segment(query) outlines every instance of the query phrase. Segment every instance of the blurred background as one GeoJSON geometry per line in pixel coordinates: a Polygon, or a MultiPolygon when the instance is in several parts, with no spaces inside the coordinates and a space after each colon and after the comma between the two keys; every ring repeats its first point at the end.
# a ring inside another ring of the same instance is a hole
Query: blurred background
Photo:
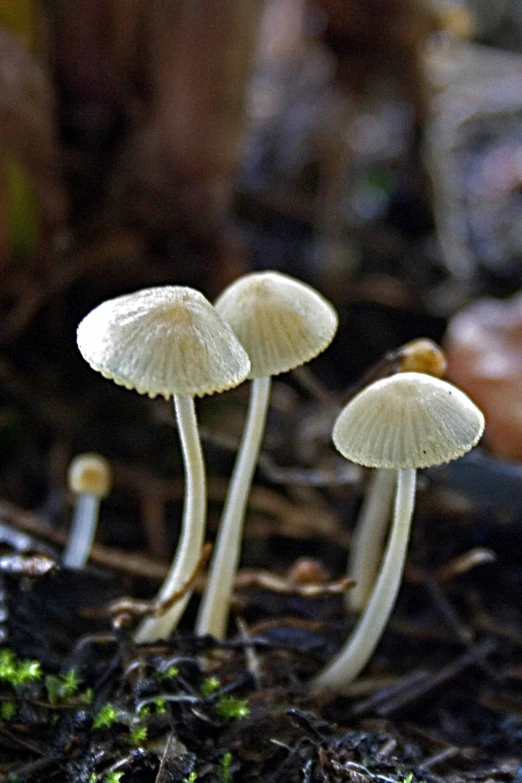
{"type": "MultiPolygon", "coordinates": [[[[330,424],[346,389],[385,352],[417,336],[443,340],[449,351],[449,375],[483,406],[489,418],[488,449],[505,459],[522,458],[522,301],[515,296],[522,285],[522,4],[515,0],[226,0],[0,0],[0,496],[18,508],[30,509],[44,527],[67,526],[71,505],[63,481],[70,458],[80,451],[99,451],[115,465],[115,491],[106,505],[101,541],[163,558],[174,540],[182,494],[180,460],[170,406],[118,388],[87,368],[75,346],[78,320],[102,300],[151,285],[189,284],[213,299],[230,280],[251,269],[277,269],[307,280],[333,301],[340,313],[341,329],[334,343],[305,376],[281,378],[275,389],[261,485],[254,496],[250,534],[258,539],[253,560],[263,562],[262,540],[273,531],[300,538],[319,519],[325,544],[338,536],[338,519],[323,491],[295,478],[296,469],[333,471],[338,464],[329,442],[330,424]]],[[[200,403],[210,477],[211,521],[216,518],[244,416],[245,388],[200,403]]],[[[353,471],[345,482],[360,486],[360,472],[353,471]]]]}

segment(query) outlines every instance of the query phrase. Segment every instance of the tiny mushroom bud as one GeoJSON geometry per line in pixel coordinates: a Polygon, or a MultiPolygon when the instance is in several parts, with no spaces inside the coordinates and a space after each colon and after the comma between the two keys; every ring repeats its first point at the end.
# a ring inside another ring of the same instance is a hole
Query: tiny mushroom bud
{"type": "Polygon", "coordinates": [[[421,373],[407,372],[378,381],[367,388],[349,402],[339,416],[333,430],[334,445],[346,458],[365,466],[397,471],[397,487],[392,525],[381,568],[370,598],[350,638],[335,658],[312,682],[313,691],[339,690],[354,679],[366,665],[379,641],[394,605],[402,577],[414,504],[416,469],[436,465],[456,459],[476,445],[484,430],[484,418],[481,412],[463,392],[445,381],[421,373]]]}
{"type": "MultiPolygon", "coordinates": [[[[193,398],[235,387],[246,378],[250,368],[248,356],[230,328],[200,292],[181,286],[166,286],[147,289],[104,302],[88,314],[78,327],[78,346],[83,356],[93,368],[117,383],[151,396],[173,397],[186,471],[186,491],[180,539],[173,563],[159,594],[159,599],[166,600],[192,578],[200,557],[204,536],[206,509],[206,479],[193,398]]],[[[190,596],[190,592],[159,617],[146,620],[137,631],[137,642],[146,642],[168,637],[178,622],[190,596]]]]}
{"type": "Polygon", "coordinates": [[[78,496],[70,534],[63,556],[63,565],[70,568],[83,568],[88,560],[97,525],[100,501],[109,494],[111,486],[111,471],[108,461],[100,455],[91,453],[77,455],[71,462],[68,472],[68,488],[78,496]]]}
{"type": "MultiPolygon", "coordinates": [[[[371,476],[354,529],[350,551],[347,576],[356,582],[355,587],[346,593],[345,602],[348,609],[357,613],[363,609],[370,594],[382,555],[383,544],[391,513],[395,484],[394,471],[380,470],[371,476]]],[[[391,363],[394,372],[423,372],[440,378],[445,372],[447,364],[444,353],[438,345],[428,338],[418,338],[403,345],[388,354],[385,360],[391,363]]]]}
{"type": "Polygon", "coordinates": [[[208,584],[201,603],[196,628],[200,634],[211,633],[220,638],[225,635],[234,578],[238,567],[242,529],[247,501],[264,432],[271,387],[271,376],[286,372],[308,362],[324,350],[331,342],[337,329],[338,321],[336,312],[330,303],[311,287],[293,278],[276,272],[250,273],[233,282],[220,296],[215,304],[217,311],[232,328],[250,357],[252,386],[250,403],[243,438],[238,454],[224,508],[210,570],[208,584]]]}
{"type": "Polygon", "coordinates": [[[440,378],[444,375],[447,367],[447,363],[445,355],[441,348],[434,342],[428,338],[418,338],[403,345],[398,351],[398,355],[400,363],[400,370],[403,372],[423,372],[440,378]]]}

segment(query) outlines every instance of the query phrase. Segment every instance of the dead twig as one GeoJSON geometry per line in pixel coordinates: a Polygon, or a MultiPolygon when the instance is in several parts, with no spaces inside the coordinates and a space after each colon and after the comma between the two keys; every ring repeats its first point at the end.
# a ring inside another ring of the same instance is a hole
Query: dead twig
{"type": "Polygon", "coordinates": [[[169,758],[169,751],[175,736],[174,732],[171,732],[167,740],[163,754],[161,760],[157,775],[155,779],[155,783],[161,783],[168,758],[169,758]]]}
{"type": "Polygon", "coordinates": [[[495,562],[497,558],[496,554],[493,550],[479,547],[475,547],[467,552],[437,567],[435,573],[435,577],[438,582],[444,582],[452,580],[455,576],[459,576],[466,573],[480,565],[495,562]]]}
{"type": "MultiPolygon", "coordinates": [[[[475,547],[465,553],[437,566],[434,572],[434,579],[439,583],[449,582],[457,576],[463,575],[478,566],[485,564],[496,562],[496,554],[493,550],[481,547],[475,547]]],[[[425,581],[425,572],[408,562],[405,575],[408,582],[412,584],[423,584],[425,581]]]]}
{"type": "Polygon", "coordinates": [[[281,577],[271,572],[258,569],[243,569],[238,573],[235,583],[235,589],[258,588],[282,594],[295,595],[311,598],[327,595],[337,595],[342,594],[355,585],[355,580],[347,578],[325,582],[319,582],[299,583],[287,577],[281,577]]]}

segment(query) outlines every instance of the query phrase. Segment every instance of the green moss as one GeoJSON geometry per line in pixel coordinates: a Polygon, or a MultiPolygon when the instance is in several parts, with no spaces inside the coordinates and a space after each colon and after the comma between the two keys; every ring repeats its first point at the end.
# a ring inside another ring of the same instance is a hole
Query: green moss
{"type": "Polygon", "coordinates": [[[220,688],[221,686],[219,679],[215,677],[211,676],[206,678],[202,683],[200,689],[201,697],[205,698],[209,696],[220,688]]]}
{"type": "Polygon", "coordinates": [[[2,720],[7,721],[12,720],[16,714],[17,708],[14,702],[5,701],[1,703],[0,710],[0,716],[2,720]]]}
{"type": "Polygon", "coordinates": [[[92,688],[87,688],[80,696],[79,698],[81,703],[85,705],[88,705],[92,703],[94,698],[94,692],[92,688]]]}
{"type": "Polygon", "coordinates": [[[105,778],[105,783],[119,783],[124,775],[125,773],[120,771],[116,772],[117,771],[112,771],[107,774],[105,778]]]}
{"type": "Polygon", "coordinates": [[[248,716],[250,712],[247,700],[238,699],[232,696],[224,695],[218,701],[215,708],[218,715],[223,718],[240,720],[248,716]]]}
{"type": "Polygon", "coordinates": [[[72,669],[64,675],[48,675],[45,679],[45,684],[50,703],[54,705],[63,703],[76,694],[78,690],[80,682],[74,669],[72,669]]]}
{"type": "Polygon", "coordinates": [[[97,729],[109,728],[118,718],[118,710],[111,704],[107,702],[100,710],[93,720],[92,728],[96,730],[97,729]]]}
{"type": "Polygon", "coordinates": [[[164,672],[160,675],[161,679],[171,679],[176,678],[179,674],[179,669],[176,665],[172,665],[167,668],[165,672],[164,672]]]}
{"type": "Polygon", "coordinates": [[[147,738],[148,729],[144,726],[138,726],[130,732],[129,736],[129,740],[132,745],[139,745],[144,742],[147,738]]]}
{"type": "Polygon", "coordinates": [[[14,652],[7,648],[0,649],[0,679],[10,683],[13,687],[22,686],[38,680],[42,677],[41,665],[39,661],[33,660],[19,660],[14,652]]]}
{"type": "Polygon", "coordinates": [[[222,757],[220,761],[220,775],[221,783],[232,783],[232,776],[231,769],[232,759],[232,755],[230,752],[226,752],[222,757]]]}
{"type": "Polygon", "coordinates": [[[22,686],[31,682],[39,680],[42,676],[41,665],[39,661],[31,660],[19,661],[12,683],[16,686],[22,686]]]}
{"type": "Polygon", "coordinates": [[[160,697],[156,697],[155,702],[154,700],[155,710],[157,715],[164,715],[166,712],[166,704],[164,699],[160,697]]]}

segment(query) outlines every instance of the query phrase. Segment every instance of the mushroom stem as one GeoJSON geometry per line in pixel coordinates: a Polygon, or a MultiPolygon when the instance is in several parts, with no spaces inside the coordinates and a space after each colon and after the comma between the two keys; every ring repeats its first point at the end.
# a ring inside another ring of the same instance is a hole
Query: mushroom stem
{"type": "Polygon", "coordinates": [[[314,678],[311,685],[313,692],[329,691],[342,691],[343,687],[352,682],[365,667],[377,646],[393,608],[399,589],[404,567],[414,504],[416,473],[415,467],[397,471],[397,488],[392,526],[381,569],[369,601],[348,642],[331,663],[314,678]]]}
{"type": "Polygon", "coordinates": [[[62,560],[64,566],[73,569],[80,569],[86,566],[94,538],[97,525],[100,503],[100,496],[93,493],[81,493],[77,500],[71,530],[62,560]]]}
{"type": "Polygon", "coordinates": [[[366,604],[376,577],[383,550],[385,536],[391,511],[394,491],[396,484],[396,472],[388,469],[379,469],[372,473],[355,526],[352,541],[348,570],[348,576],[355,580],[356,584],[354,588],[346,593],[346,608],[356,613],[362,612],[366,604]]]}
{"type": "Polygon", "coordinates": [[[196,624],[196,633],[201,634],[211,633],[218,638],[224,638],[226,631],[234,580],[238,567],[243,524],[247,502],[264,432],[271,387],[271,376],[266,376],[252,379],[251,394],[245,429],[233,472],[223,511],[212,560],[207,585],[200,607],[196,624]]]}
{"type": "MultiPolygon", "coordinates": [[[[185,497],[181,530],[181,535],[172,565],[158,595],[159,599],[167,599],[182,585],[189,580],[197,566],[201,553],[204,538],[206,511],[206,484],[205,471],[193,397],[186,395],[174,395],[174,404],[186,475],[185,497]]],[[[190,597],[190,591],[161,616],[145,620],[138,628],[135,639],[139,644],[168,638],[176,626],[190,597]]]]}

